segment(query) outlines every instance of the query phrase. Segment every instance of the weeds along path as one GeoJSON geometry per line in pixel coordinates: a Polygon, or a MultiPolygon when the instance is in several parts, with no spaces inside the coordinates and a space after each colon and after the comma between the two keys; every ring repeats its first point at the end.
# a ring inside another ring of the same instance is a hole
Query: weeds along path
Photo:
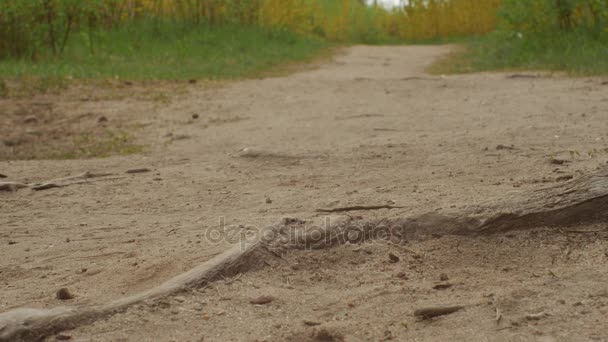
{"type": "MultiPolygon", "coordinates": [[[[377,47],[355,46],[315,69],[275,78],[257,79],[211,87],[205,84],[140,86],[124,84],[110,92],[70,89],[60,96],[42,96],[31,101],[49,102],[64,115],[74,117],[88,112],[132,128],[141,143],[148,146],[143,154],[86,160],[0,162],[0,171],[10,181],[29,184],[90,172],[110,177],[39,191],[0,192],[0,282],[0,312],[20,307],[49,308],[61,305],[102,304],[149,289],[226,251],[240,236],[275,223],[287,216],[303,220],[323,219],[318,209],[379,206],[383,208],[347,212],[353,217],[368,220],[393,219],[431,212],[456,211],[577,179],[608,161],[606,85],[599,79],[493,73],[441,77],[425,74],[424,68],[449,50],[449,46],[377,47]],[[56,291],[66,287],[75,297],[64,302],[56,298],[56,291]]],[[[380,308],[421,297],[430,305],[460,295],[470,305],[478,305],[502,283],[510,296],[535,299],[522,309],[504,299],[500,310],[518,315],[526,322],[526,310],[535,315],[550,311],[551,307],[541,305],[542,284],[552,280],[546,269],[569,251],[577,257],[557,266],[569,280],[553,288],[551,301],[582,301],[601,294],[607,275],[582,266],[604,261],[605,238],[586,239],[587,233],[558,237],[540,232],[537,249],[532,236],[516,234],[505,245],[502,236],[480,241],[454,238],[420,242],[411,248],[419,254],[433,255],[426,264],[403,256],[394,246],[374,244],[287,257],[288,263],[250,274],[186,298],[170,299],[160,306],[135,308],[118,318],[74,331],[75,336],[103,340],[160,338],[220,340],[257,338],[270,340],[314,338],[361,339],[402,336],[413,323],[379,311],[374,319],[358,302],[369,300],[380,308]],[[439,271],[460,272],[456,282],[467,283],[466,292],[435,292],[426,288],[439,271]],[[270,295],[284,299],[269,306],[251,306],[248,297],[270,295]],[[284,312],[299,312],[308,318],[293,323],[268,319],[284,312]],[[526,278],[534,294],[507,280],[526,278]],[[240,317],[249,320],[241,329],[226,329],[240,317]],[[408,264],[385,262],[389,251],[408,264]],[[362,309],[347,323],[347,307],[362,309]],[[421,292],[399,297],[404,285],[421,292]],[[380,328],[363,329],[366,319],[380,328]],[[200,333],[200,324],[210,325],[208,332],[200,333]],[[287,299],[304,294],[300,302],[287,299]],[[582,291],[575,285],[586,278],[582,291]],[[353,272],[337,272],[353,265],[353,272]],[[467,275],[481,280],[473,285],[467,275]],[[567,290],[560,299],[560,286],[567,290]],[[351,279],[361,279],[356,287],[351,279]]],[[[470,316],[457,316],[439,328],[437,335],[487,314],[499,320],[493,307],[470,316]]],[[[584,304],[589,324],[607,309],[596,301],[584,304]]],[[[433,338],[433,333],[421,330],[410,338],[433,338]]],[[[2,100],[1,105],[9,109],[13,100],[2,100]]],[[[587,338],[607,333],[596,329],[587,338]]],[[[530,316],[535,323],[543,316],[530,316]]]]}

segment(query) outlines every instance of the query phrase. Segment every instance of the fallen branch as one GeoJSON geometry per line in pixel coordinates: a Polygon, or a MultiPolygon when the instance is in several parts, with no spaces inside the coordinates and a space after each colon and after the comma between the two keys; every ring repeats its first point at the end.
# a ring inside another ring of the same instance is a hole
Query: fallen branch
{"type": "MultiPolygon", "coordinates": [[[[60,188],[65,187],[70,185],[79,184],[90,182],[91,179],[105,177],[115,175],[111,173],[92,173],[87,171],[83,173],[72,176],[65,177],[47,181],[40,183],[31,184],[27,184],[21,187],[30,187],[32,190],[36,191],[49,190],[47,189],[60,188]]],[[[104,178],[103,180],[116,179],[114,178],[104,178]]]]}
{"type": "Polygon", "coordinates": [[[344,212],[349,211],[370,210],[389,209],[393,209],[404,208],[403,206],[381,205],[370,205],[368,206],[354,206],[342,207],[327,209],[316,209],[316,212],[329,213],[344,212]]]}

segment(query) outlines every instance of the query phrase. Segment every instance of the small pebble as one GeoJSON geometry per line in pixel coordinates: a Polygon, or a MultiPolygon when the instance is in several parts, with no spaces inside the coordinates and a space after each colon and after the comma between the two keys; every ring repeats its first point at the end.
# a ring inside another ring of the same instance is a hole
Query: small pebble
{"type": "Polygon", "coordinates": [[[400,258],[394,254],[393,253],[389,253],[389,261],[392,263],[396,263],[400,261],[400,258]]]}
{"type": "Polygon", "coordinates": [[[303,323],[308,326],[317,326],[322,324],[319,322],[307,320],[303,320],[305,321],[303,323]]]}
{"type": "Polygon", "coordinates": [[[449,278],[447,274],[445,273],[441,273],[440,276],[440,281],[445,281],[449,280],[449,278]]]}
{"type": "Polygon", "coordinates": [[[399,272],[396,276],[401,279],[408,279],[407,276],[408,275],[404,272],[399,272]]]}
{"type": "Polygon", "coordinates": [[[72,339],[72,336],[67,334],[61,333],[57,335],[56,336],[56,340],[61,341],[67,341],[72,339]]]}
{"type": "Polygon", "coordinates": [[[60,300],[69,300],[74,298],[74,295],[66,288],[62,288],[56,292],[56,298],[60,300]]]}
{"type": "Polygon", "coordinates": [[[263,305],[268,304],[275,300],[275,298],[271,296],[261,296],[257,298],[251,300],[250,303],[256,305],[263,305]]]}
{"type": "Polygon", "coordinates": [[[28,124],[32,123],[33,124],[38,123],[38,118],[36,116],[32,115],[31,116],[27,116],[24,120],[24,123],[28,124]]]}

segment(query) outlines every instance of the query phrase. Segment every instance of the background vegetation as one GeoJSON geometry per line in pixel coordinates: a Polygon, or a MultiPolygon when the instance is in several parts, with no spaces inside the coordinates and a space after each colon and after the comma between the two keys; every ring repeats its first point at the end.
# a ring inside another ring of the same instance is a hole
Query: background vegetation
{"type": "Polygon", "coordinates": [[[499,18],[496,30],[485,36],[469,40],[468,49],[452,56],[438,65],[437,72],[458,71],[465,72],[483,70],[510,69],[528,69],[563,70],[578,74],[608,74],[608,0],[503,0],[498,13],[499,18]]]}
{"type": "Polygon", "coordinates": [[[442,71],[462,71],[504,68],[536,68],[563,69],[586,73],[608,72],[607,51],[608,0],[411,0],[399,7],[388,8],[358,0],[0,0],[0,78],[18,78],[22,76],[95,78],[112,77],[135,79],[153,78],[158,79],[221,78],[241,77],[254,74],[276,64],[308,59],[332,45],[357,43],[382,44],[463,40],[469,41],[469,48],[443,64],[442,71]]]}
{"type": "Polygon", "coordinates": [[[0,0],[0,77],[17,78],[22,76],[95,78],[101,77],[181,79],[200,78],[229,78],[250,75],[276,64],[310,58],[326,48],[336,44],[365,43],[369,44],[394,43],[448,39],[453,37],[485,33],[495,28],[498,0],[412,0],[407,6],[389,9],[376,5],[367,5],[359,0],[43,0],[0,0]]]}

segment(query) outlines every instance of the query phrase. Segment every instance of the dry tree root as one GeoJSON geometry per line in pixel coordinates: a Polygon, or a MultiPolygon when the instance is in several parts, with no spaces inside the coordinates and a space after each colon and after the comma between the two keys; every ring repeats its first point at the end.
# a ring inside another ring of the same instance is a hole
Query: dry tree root
{"type": "MultiPolygon", "coordinates": [[[[396,220],[383,220],[359,224],[344,216],[326,218],[325,224],[309,227],[302,220],[286,219],[280,224],[263,230],[252,240],[246,240],[186,273],[179,275],[150,290],[103,305],[76,307],[60,307],[48,310],[19,309],[0,314],[0,341],[32,340],[81,325],[87,324],[121,311],[138,302],[157,299],[189,288],[200,287],[265,265],[269,258],[276,258],[288,250],[301,249],[322,249],[349,242],[357,242],[378,238],[401,237],[408,240],[422,235],[449,234],[474,235],[487,234],[515,229],[542,227],[558,227],[608,221],[608,165],[593,173],[552,187],[514,195],[508,195],[500,201],[461,212],[441,214],[434,212],[396,220]]],[[[426,308],[415,311],[415,315],[425,319],[460,311],[462,306],[426,308]]],[[[85,180],[91,176],[81,175],[85,180]]]]}

